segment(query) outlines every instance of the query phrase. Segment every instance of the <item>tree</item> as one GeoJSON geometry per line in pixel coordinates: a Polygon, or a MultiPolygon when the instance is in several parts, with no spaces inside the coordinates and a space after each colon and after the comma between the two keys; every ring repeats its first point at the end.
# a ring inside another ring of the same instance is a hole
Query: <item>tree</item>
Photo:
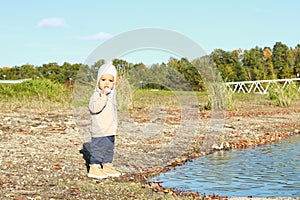
{"type": "Polygon", "coordinates": [[[291,68],[292,56],[291,52],[288,47],[288,46],[280,42],[276,42],[273,48],[273,59],[274,70],[277,75],[277,78],[290,78],[292,73],[292,66],[291,68]]]}
{"type": "Polygon", "coordinates": [[[123,76],[126,72],[130,70],[131,65],[126,61],[121,59],[114,59],[113,62],[113,64],[116,68],[118,72],[119,77],[120,76],[123,76]]]}
{"type": "Polygon", "coordinates": [[[293,73],[295,77],[299,77],[300,75],[300,44],[298,44],[293,51],[294,64],[293,73]]]}
{"type": "MultiPolygon", "coordinates": [[[[204,86],[201,76],[201,75],[197,68],[186,58],[182,58],[179,60],[175,58],[171,58],[168,63],[167,65],[171,68],[177,71],[179,74],[175,75],[178,77],[177,78],[181,80],[181,90],[190,90],[192,89],[198,91],[203,90],[204,86]],[[192,88],[189,87],[191,86],[192,88]]],[[[174,75],[176,74],[175,73],[171,73],[174,75]]]]}
{"type": "Polygon", "coordinates": [[[263,50],[263,56],[264,66],[266,74],[266,79],[275,79],[276,77],[274,70],[274,68],[272,60],[272,55],[273,57],[271,49],[269,47],[265,47],[263,50]]]}
{"type": "Polygon", "coordinates": [[[251,50],[245,50],[244,53],[243,60],[243,64],[246,69],[248,77],[248,80],[262,80],[266,79],[267,75],[266,69],[264,68],[263,51],[262,49],[257,46],[254,48],[249,49],[251,50]]]}
{"type": "Polygon", "coordinates": [[[229,54],[230,58],[230,62],[232,67],[233,72],[231,72],[232,76],[234,81],[242,81],[246,80],[246,73],[245,68],[241,65],[243,65],[241,61],[242,57],[241,52],[242,54],[242,50],[240,49],[236,50],[234,50],[229,54]]]}
{"type": "Polygon", "coordinates": [[[179,71],[182,75],[192,87],[194,91],[195,90],[201,90],[202,81],[200,72],[198,71],[196,67],[193,66],[191,62],[189,62],[187,58],[181,58],[181,60],[179,62],[179,71]]]}
{"type": "MultiPolygon", "coordinates": [[[[127,76],[126,77],[131,85],[132,84],[135,88],[138,88],[140,85],[140,81],[145,81],[148,71],[147,67],[142,63],[137,63],[139,64],[136,64],[129,68],[131,69],[129,71],[128,68],[126,74],[123,74],[123,76],[127,76]]],[[[122,63],[124,64],[123,61],[122,63]]],[[[123,70],[122,68],[121,70],[123,70]]]]}
{"type": "Polygon", "coordinates": [[[231,81],[228,72],[231,73],[230,67],[227,66],[229,62],[228,57],[228,53],[225,51],[221,49],[216,49],[211,53],[210,57],[213,62],[214,62],[218,69],[223,80],[227,81],[231,81]]]}
{"type": "Polygon", "coordinates": [[[238,81],[245,80],[246,76],[246,72],[244,68],[242,67],[241,56],[241,49],[236,50],[232,51],[233,52],[227,51],[227,52],[221,49],[215,49],[210,56],[213,62],[214,62],[218,69],[224,81],[238,81]]]}

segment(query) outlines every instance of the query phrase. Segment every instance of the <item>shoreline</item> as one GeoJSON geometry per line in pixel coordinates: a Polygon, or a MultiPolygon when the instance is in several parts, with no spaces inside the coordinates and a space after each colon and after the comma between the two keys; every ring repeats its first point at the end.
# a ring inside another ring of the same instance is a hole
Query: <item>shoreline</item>
{"type": "Polygon", "coordinates": [[[274,144],[283,140],[285,140],[300,134],[300,132],[297,131],[293,133],[283,133],[279,134],[277,133],[271,134],[267,133],[261,138],[255,141],[242,141],[229,144],[230,146],[219,149],[213,149],[205,155],[199,156],[200,155],[192,156],[181,156],[173,160],[167,165],[158,171],[154,171],[144,172],[136,175],[137,177],[137,181],[143,183],[150,185],[149,186],[154,192],[167,193],[178,196],[199,197],[207,199],[230,199],[234,200],[245,199],[254,199],[258,200],[265,199],[300,199],[300,198],[286,197],[255,197],[251,196],[245,197],[235,197],[221,196],[221,194],[210,194],[206,195],[195,191],[186,191],[178,190],[174,188],[163,187],[160,182],[148,181],[151,177],[167,172],[171,170],[175,170],[179,166],[181,166],[198,159],[200,159],[210,154],[214,153],[218,151],[228,151],[246,149],[251,148],[255,148],[261,146],[270,144],[274,144]]]}

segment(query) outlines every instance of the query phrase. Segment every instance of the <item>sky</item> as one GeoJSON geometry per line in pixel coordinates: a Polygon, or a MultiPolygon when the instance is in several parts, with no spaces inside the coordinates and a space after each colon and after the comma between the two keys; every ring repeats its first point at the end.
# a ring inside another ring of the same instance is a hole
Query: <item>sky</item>
{"type": "MultiPolygon", "coordinates": [[[[53,62],[60,64],[67,62],[72,64],[79,63],[84,63],[87,58],[97,47],[119,35],[134,30],[146,28],[156,28],[174,31],[187,37],[202,47],[207,54],[216,49],[221,49],[228,51],[239,49],[246,50],[256,47],[273,47],[276,42],[281,42],[292,48],[300,43],[300,28],[299,24],[300,16],[300,0],[225,0],[211,0],[207,1],[199,0],[173,1],[169,0],[153,0],[149,1],[135,0],[120,1],[114,0],[75,0],[71,1],[65,0],[45,0],[41,1],[33,0],[13,0],[7,1],[1,0],[0,13],[0,67],[7,66],[12,67],[27,64],[38,66],[53,62]]],[[[171,53],[153,49],[141,50],[118,57],[134,63],[141,62],[146,64],[167,62],[170,57],[177,57],[171,53]]]]}

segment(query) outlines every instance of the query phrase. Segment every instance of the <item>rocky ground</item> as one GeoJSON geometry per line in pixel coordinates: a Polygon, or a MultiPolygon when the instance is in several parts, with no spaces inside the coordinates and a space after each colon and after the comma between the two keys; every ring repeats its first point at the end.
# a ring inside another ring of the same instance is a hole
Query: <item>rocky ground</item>
{"type": "Polygon", "coordinates": [[[246,148],[250,146],[255,146],[280,140],[300,132],[300,106],[296,105],[291,108],[280,108],[273,106],[249,108],[243,110],[212,114],[208,111],[200,111],[194,109],[162,108],[145,108],[127,113],[119,113],[119,130],[116,141],[114,166],[125,174],[120,178],[98,181],[87,178],[87,170],[81,144],[87,141],[85,133],[88,122],[84,109],[75,113],[71,110],[43,111],[24,109],[18,108],[14,110],[1,109],[0,122],[0,152],[1,156],[0,165],[1,172],[0,179],[0,199],[186,199],[192,198],[206,199],[213,198],[220,199],[220,196],[204,196],[192,193],[183,195],[182,193],[161,187],[155,184],[142,182],[148,177],[172,168],[216,150],[229,150],[233,148],[246,148]]]}

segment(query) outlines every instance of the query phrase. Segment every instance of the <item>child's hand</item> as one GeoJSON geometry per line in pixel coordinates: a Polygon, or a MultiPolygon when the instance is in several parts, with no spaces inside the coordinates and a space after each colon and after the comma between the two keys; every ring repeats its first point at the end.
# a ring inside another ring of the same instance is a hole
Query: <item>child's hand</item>
{"type": "Polygon", "coordinates": [[[107,95],[108,94],[111,92],[111,89],[107,87],[106,87],[100,92],[107,95]]]}

